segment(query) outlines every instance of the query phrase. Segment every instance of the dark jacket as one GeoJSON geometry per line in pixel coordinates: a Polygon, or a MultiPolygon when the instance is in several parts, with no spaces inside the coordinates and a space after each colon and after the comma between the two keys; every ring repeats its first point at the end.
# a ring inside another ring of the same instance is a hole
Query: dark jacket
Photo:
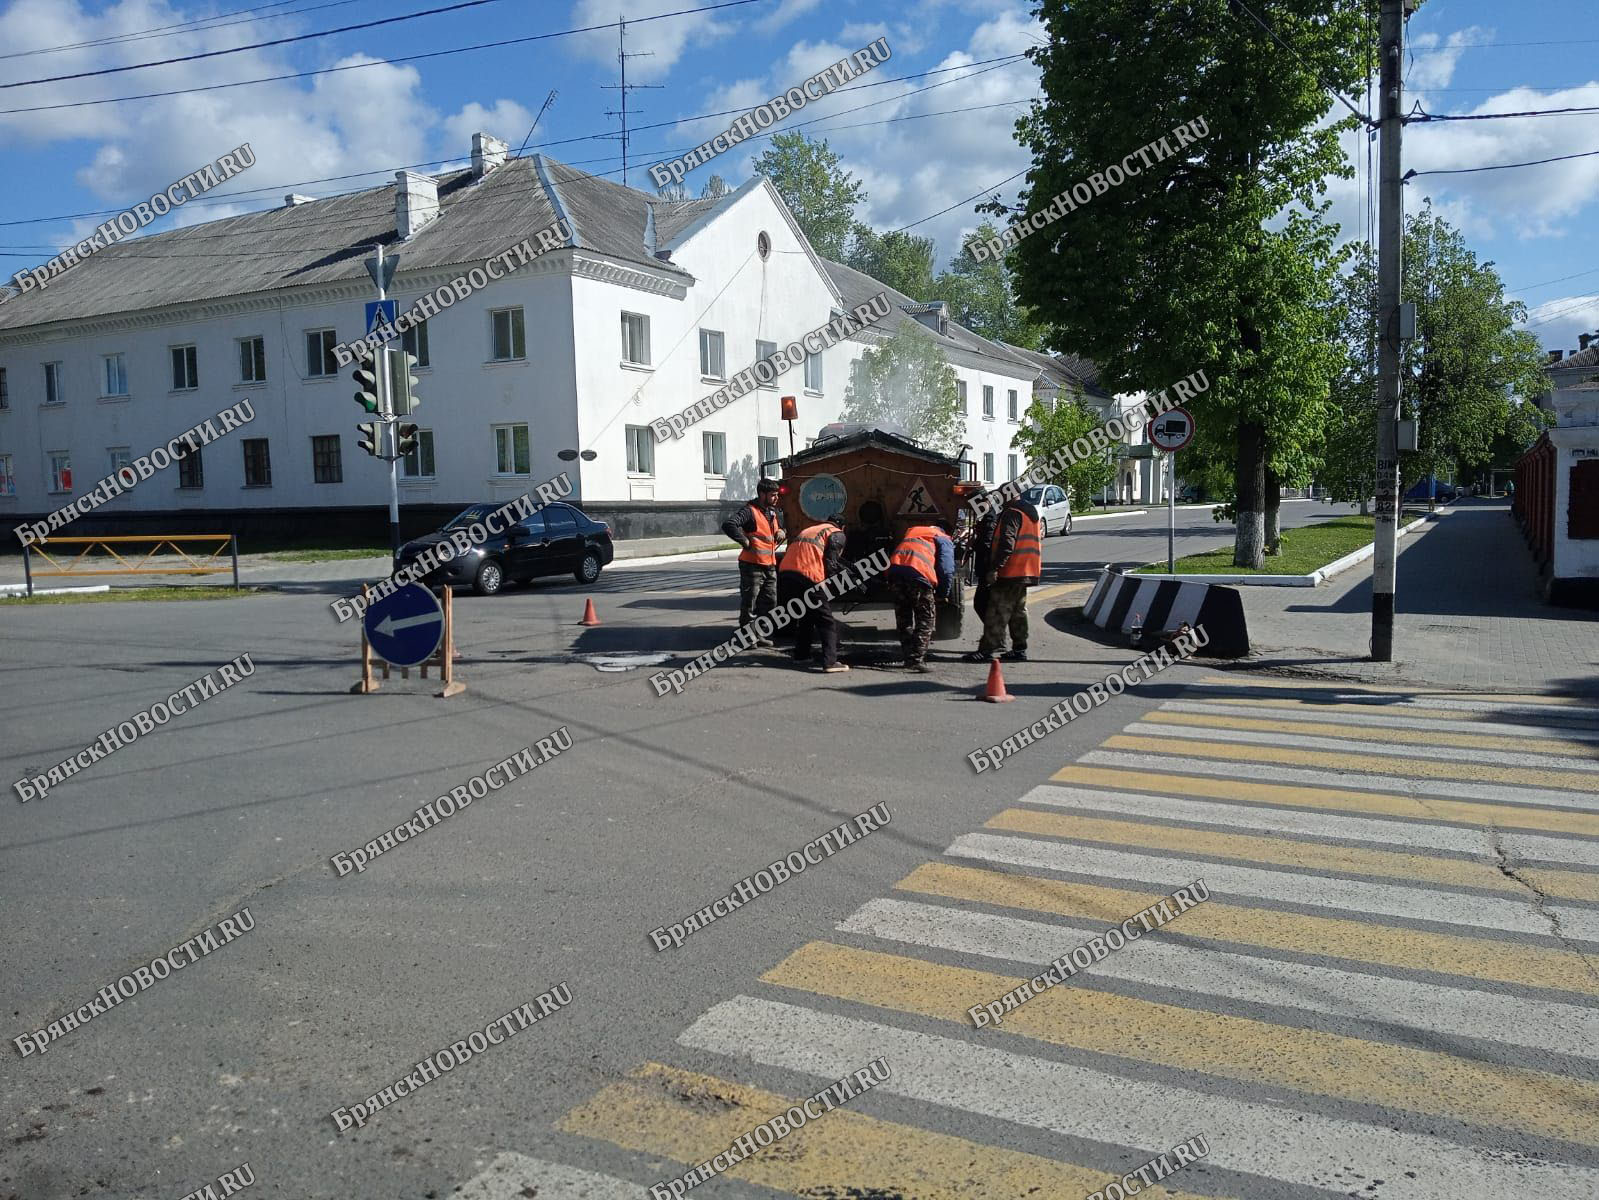
{"type": "MultiPolygon", "coordinates": [[[[757,500],[752,500],[739,508],[730,519],[722,524],[722,532],[741,547],[747,547],[749,543],[749,536],[755,529],[754,510],[759,506],[757,500]]],[[[779,530],[780,540],[784,532],[782,528],[782,513],[780,508],[773,506],[765,510],[766,514],[779,530]]]]}
{"type": "MultiPolygon", "coordinates": [[[[998,518],[998,529],[992,544],[992,550],[984,573],[998,572],[1012,553],[1021,527],[1021,513],[1026,512],[1036,524],[1038,517],[1036,508],[1025,500],[1018,500],[1004,507],[998,518]]],[[[1030,585],[1038,582],[1038,576],[1030,576],[1025,581],[1030,585]]]]}
{"type": "Polygon", "coordinates": [[[992,512],[982,518],[975,527],[972,543],[973,559],[973,568],[978,585],[981,587],[987,571],[994,531],[999,519],[999,512],[992,512]]]}

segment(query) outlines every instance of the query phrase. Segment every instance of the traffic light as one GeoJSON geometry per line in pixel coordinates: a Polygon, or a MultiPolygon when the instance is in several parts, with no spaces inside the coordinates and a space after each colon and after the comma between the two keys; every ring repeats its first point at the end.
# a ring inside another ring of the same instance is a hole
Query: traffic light
{"type": "Polygon", "coordinates": [[[401,349],[388,349],[390,394],[393,398],[392,413],[397,416],[408,415],[420,406],[421,399],[415,390],[419,380],[413,372],[418,362],[417,357],[401,349]]]}
{"type": "Polygon", "coordinates": [[[354,400],[370,413],[378,413],[381,408],[381,390],[375,358],[358,364],[353,373],[354,380],[358,389],[354,395],[354,400]]]}
{"type": "Polygon", "coordinates": [[[382,430],[383,422],[379,421],[358,423],[357,427],[361,435],[357,446],[362,450],[375,457],[382,457],[382,430]]]}
{"type": "Polygon", "coordinates": [[[416,448],[419,426],[414,423],[399,423],[398,428],[398,442],[396,453],[400,456],[404,456],[416,448]]]}

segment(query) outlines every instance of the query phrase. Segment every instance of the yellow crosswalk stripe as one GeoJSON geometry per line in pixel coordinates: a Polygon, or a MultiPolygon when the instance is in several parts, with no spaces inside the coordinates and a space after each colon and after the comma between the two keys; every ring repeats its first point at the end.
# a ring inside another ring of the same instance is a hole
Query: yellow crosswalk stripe
{"type": "MultiPolygon", "coordinates": [[[[1197,1010],[1073,986],[1055,986],[1003,1017],[1003,1030],[1046,1042],[1253,1083],[1265,1082],[1303,1092],[1599,1146],[1599,1083],[1388,1043],[1197,1010]]],[[[811,942],[762,976],[764,982],[882,1008],[970,1025],[968,1007],[997,999],[1024,979],[822,942],[811,942]]]]}
{"type": "MultiPolygon", "coordinates": [[[[1356,875],[1525,894],[1525,885],[1506,876],[1490,863],[1411,853],[1332,845],[1276,835],[1231,834],[1139,822],[1009,808],[988,821],[986,828],[1121,846],[1133,846],[1251,863],[1303,867],[1340,875],[1356,875]]],[[[1549,869],[1518,869],[1518,875],[1536,875],[1538,889],[1551,897],[1599,902],[1599,873],[1549,869]]]]}
{"type": "MultiPolygon", "coordinates": [[[[1118,1177],[1091,1168],[982,1144],[838,1108],[724,1172],[728,1176],[776,1190],[812,1197],[901,1196],[932,1200],[1038,1200],[1043,1197],[1085,1197],[1118,1177]]],[[[605,1141],[632,1151],[669,1158],[688,1169],[723,1152],[739,1137],[803,1099],[778,1095],[715,1077],[651,1062],[605,1089],[561,1119],[559,1130],[605,1141]]],[[[1142,1195],[1182,1200],[1201,1199],[1153,1184],[1142,1195]]]]}
{"type": "MultiPolygon", "coordinates": [[[[1542,706],[1551,708],[1593,706],[1593,699],[1578,697],[1559,697],[1542,694],[1493,693],[1490,697],[1479,693],[1427,688],[1407,689],[1402,693],[1337,683],[1314,683],[1252,675],[1245,682],[1236,676],[1222,674],[1205,677],[1197,686],[1222,685],[1236,689],[1243,685],[1252,691],[1267,689],[1282,691],[1368,696],[1375,700],[1390,702],[1396,711],[1404,708],[1404,703],[1415,697],[1521,706],[1542,706]]],[[[1272,700],[1265,703],[1279,703],[1283,701],[1272,700]]]]}
{"type": "Polygon", "coordinates": [[[1070,764],[1050,777],[1055,782],[1173,795],[1260,803],[1286,807],[1366,813],[1512,829],[1599,837],[1599,813],[1552,809],[1340,789],[1269,783],[1070,764]]]}
{"type": "MultiPolygon", "coordinates": [[[[1379,925],[1351,919],[1281,912],[1214,898],[1188,911],[1170,929],[1188,938],[1372,964],[1599,995],[1599,975],[1574,951],[1379,925]]],[[[1131,915],[1162,899],[1162,894],[1101,886],[932,862],[917,868],[896,886],[900,890],[959,900],[1118,925],[1131,915]]]]}
{"type": "Polygon", "coordinates": [[[1407,729],[1385,729],[1381,727],[1295,720],[1291,722],[1262,718],[1172,712],[1157,710],[1143,715],[1142,722],[1196,727],[1277,732],[1288,738],[1298,735],[1341,737],[1362,741],[1407,744],[1422,741],[1429,745],[1563,755],[1599,759],[1599,744],[1557,738],[1475,734],[1428,730],[1424,732],[1407,729]]]}
{"type": "Polygon", "coordinates": [[[1102,742],[1102,748],[1262,763],[1273,763],[1428,779],[1447,779],[1564,789],[1591,793],[1599,780],[1593,773],[1441,760],[1408,758],[1235,743],[1182,740],[1179,746],[1167,739],[1136,735],[1115,735],[1102,742]]]}

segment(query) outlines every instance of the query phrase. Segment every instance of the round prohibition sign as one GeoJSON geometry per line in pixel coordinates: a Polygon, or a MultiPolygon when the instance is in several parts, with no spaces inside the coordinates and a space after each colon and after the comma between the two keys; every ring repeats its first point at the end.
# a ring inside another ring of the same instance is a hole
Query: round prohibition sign
{"type": "Polygon", "coordinates": [[[1167,411],[1156,418],[1149,428],[1150,442],[1162,451],[1174,452],[1186,446],[1194,436],[1195,424],[1191,415],[1186,409],[1179,407],[1167,411]]]}

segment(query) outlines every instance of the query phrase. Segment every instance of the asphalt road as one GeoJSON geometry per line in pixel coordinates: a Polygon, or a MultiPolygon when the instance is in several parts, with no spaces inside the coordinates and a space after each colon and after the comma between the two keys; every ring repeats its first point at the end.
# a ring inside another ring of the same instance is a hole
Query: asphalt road
{"type": "MultiPolygon", "coordinates": [[[[581,628],[582,590],[552,580],[457,606],[465,694],[445,701],[415,677],[354,697],[357,641],[318,594],[0,610],[5,781],[43,770],[207,671],[248,652],[254,674],[27,804],[7,800],[0,844],[6,1039],[44,1028],[155,957],[247,906],[255,928],[25,1058],[8,1045],[0,1078],[0,1198],[180,1197],[248,1161],[260,1194],[364,1200],[642,1195],[770,1115],[771,1096],[804,1097],[880,1052],[892,1060],[895,1081],[784,1145],[763,1167],[702,1183],[697,1197],[1081,1195],[1195,1133],[1213,1136],[1211,1159],[1174,1179],[1185,1195],[1444,1197],[1515,1185],[1578,1198],[1599,1178],[1588,1099],[1598,1084],[1589,988],[1564,974],[1546,987],[1491,982],[1432,1032],[1430,974],[1348,965],[1368,950],[1279,945],[1246,967],[1088,984],[1073,993],[1118,1008],[1066,1017],[1056,1033],[957,1031],[937,998],[972,969],[1014,980],[1042,940],[1057,954],[1201,871],[1284,927],[1341,905],[1420,955],[1465,927],[1505,955],[1566,954],[1535,907],[1482,899],[1516,886],[1492,866],[1441,900],[1322,880],[1319,859],[1259,886],[1174,798],[1161,819],[1194,843],[1128,852],[1151,834],[1107,831],[1154,800],[1135,791],[1103,799],[1065,842],[996,837],[994,821],[1050,835],[1037,788],[1084,754],[1148,760],[1195,734],[1138,724],[1162,705],[1301,697],[1191,663],[1171,667],[979,775],[965,755],[1001,741],[1135,655],[1050,619],[1090,563],[1143,561],[1164,546],[1164,514],[1094,523],[1048,545],[1030,661],[1005,671],[1016,704],[977,703],[984,670],[941,655],[927,677],[885,669],[886,642],[857,643],[852,673],[824,677],[757,650],[659,698],[641,669],[599,670],[594,656],[665,655],[678,664],[731,634],[735,567],[726,560],[609,571],[592,591],[603,625],[581,628]],[[342,878],[328,861],[409,820],[418,807],[561,728],[572,748],[342,878]],[[648,937],[876,803],[892,821],[662,952],[648,937]],[[412,1073],[417,1063],[564,982],[572,1002],[341,1134],[330,1116],[412,1073]],[[1170,1049],[1160,1022],[1239,1048],[1274,1020],[1299,1030],[1226,1068],[1170,1049]],[[974,909],[955,899],[974,856],[998,871],[1048,878],[1022,903],[978,891],[974,909]],[[1492,1094],[1496,1069],[1526,1120],[1505,1134],[1458,1096],[1492,1094]],[[1423,1082],[1365,1087],[1373,1065],[1348,1047],[1365,1037],[1423,1082]],[[1527,1005],[1535,1046],[1505,1051],[1492,1005],[1527,1005]],[[1044,909],[1044,890],[1069,886],[1089,910],[1044,909]],[[1520,1066],[1577,1077],[1541,1093],[1520,1066]],[[1369,975],[1295,975],[1327,961],[1369,975]],[[1462,1053],[1457,1075],[1415,1054],[1462,1053]],[[1375,988],[1372,1013],[1332,1004],[1375,988]]],[[[1510,855],[1577,863],[1577,900],[1552,902],[1571,939],[1599,938],[1585,880],[1599,877],[1599,817],[1572,811],[1510,855]]],[[[1399,789],[1461,796],[1485,790],[1431,761],[1399,789]]],[[[1226,539],[1201,511],[1180,515],[1184,551],[1226,539]]],[[[1375,836],[1347,824],[1308,827],[1326,845],[1375,836]]],[[[1515,766],[1549,787],[1572,786],[1542,760],[1515,766]]],[[[1325,505],[1287,505],[1284,526],[1325,515],[1325,505]]],[[[1259,828],[1262,809],[1238,809],[1230,819],[1259,828]]],[[[1239,952],[1256,935],[1240,926],[1225,936],[1239,952]]]]}

